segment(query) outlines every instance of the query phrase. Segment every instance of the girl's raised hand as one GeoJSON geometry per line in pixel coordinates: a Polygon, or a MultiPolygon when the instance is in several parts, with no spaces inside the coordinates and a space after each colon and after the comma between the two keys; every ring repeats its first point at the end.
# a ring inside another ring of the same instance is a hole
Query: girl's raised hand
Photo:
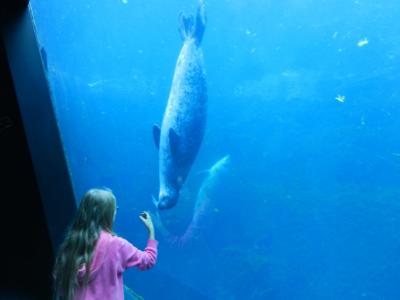
{"type": "Polygon", "coordinates": [[[147,211],[143,211],[140,215],[139,217],[150,232],[154,232],[154,228],[152,220],[150,215],[147,211]]]}

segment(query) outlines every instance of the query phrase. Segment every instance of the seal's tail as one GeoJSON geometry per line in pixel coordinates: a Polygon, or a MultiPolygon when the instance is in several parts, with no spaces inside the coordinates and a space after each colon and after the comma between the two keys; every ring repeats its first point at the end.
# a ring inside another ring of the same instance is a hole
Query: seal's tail
{"type": "Polygon", "coordinates": [[[179,15],[179,30],[184,41],[192,38],[199,44],[200,44],[204,33],[206,22],[205,9],[205,5],[203,0],[199,0],[199,5],[197,11],[196,20],[192,15],[186,16],[182,11],[179,15]]]}

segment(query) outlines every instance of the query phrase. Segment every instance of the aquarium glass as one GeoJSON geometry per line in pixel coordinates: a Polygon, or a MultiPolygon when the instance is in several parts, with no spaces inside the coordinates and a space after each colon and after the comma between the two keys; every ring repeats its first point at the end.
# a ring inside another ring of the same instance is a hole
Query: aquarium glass
{"type": "Polygon", "coordinates": [[[108,187],[115,193],[119,207],[114,230],[141,249],[146,245],[146,231],[138,217],[143,210],[151,211],[156,223],[156,238],[160,241],[158,263],[153,269],[143,272],[133,268],[124,273],[126,299],[274,299],[279,300],[342,299],[400,299],[400,31],[400,2],[396,0],[206,0],[207,23],[202,44],[207,79],[208,103],[206,131],[198,154],[180,193],[177,206],[158,212],[151,199],[158,196],[158,151],[153,142],[152,123],[161,123],[182,41],[178,31],[178,12],[196,13],[197,0],[115,0],[49,1],[30,0],[30,8],[77,202],[91,187],[108,187]],[[206,194],[200,192],[205,183],[209,184],[206,194]],[[212,169],[218,161],[223,164],[221,169],[212,169]]]}

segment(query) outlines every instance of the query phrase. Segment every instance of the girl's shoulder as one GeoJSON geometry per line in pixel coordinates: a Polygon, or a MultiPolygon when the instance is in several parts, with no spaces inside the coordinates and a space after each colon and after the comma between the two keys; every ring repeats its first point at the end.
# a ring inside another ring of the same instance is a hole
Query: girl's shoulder
{"type": "Polygon", "coordinates": [[[115,233],[113,232],[102,231],[101,236],[102,239],[107,240],[108,244],[113,248],[119,248],[130,244],[127,240],[119,236],[115,233]]]}

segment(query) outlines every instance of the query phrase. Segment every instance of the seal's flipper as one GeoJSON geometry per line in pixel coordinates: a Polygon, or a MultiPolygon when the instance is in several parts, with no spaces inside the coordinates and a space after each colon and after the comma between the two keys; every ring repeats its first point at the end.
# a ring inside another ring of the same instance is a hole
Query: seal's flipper
{"type": "Polygon", "coordinates": [[[158,202],[154,196],[152,194],[152,202],[155,207],[158,208],[158,202]]]}
{"type": "Polygon", "coordinates": [[[192,32],[193,30],[193,22],[194,24],[193,16],[187,16],[182,12],[180,12],[179,15],[179,31],[183,40],[189,39],[193,34],[192,32]]]}
{"type": "Polygon", "coordinates": [[[206,22],[205,10],[204,6],[204,1],[200,0],[197,12],[196,19],[191,15],[187,16],[182,12],[180,12],[179,17],[179,29],[181,36],[184,41],[191,38],[195,40],[197,44],[200,44],[202,39],[205,28],[206,22]]]}
{"type": "Polygon", "coordinates": [[[179,147],[179,137],[175,131],[171,128],[169,130],[169,139],[170,149],[173,156],[175,156],[178,151],[179,147]]]}
{"type": "Polygon", "coordinates": [[[197,11],[196,20],[195,33],[195,37],[199,44],[201,43],[205,28],[206,24],[205,5],[205,4],[203,0],[199,0],[199,5],[197,11]]]}
{"type": "Polygon", "coordinates": [[[153,137],[155,144],[158,150],[159,148],[160,140],[160,136],[161,130],[159,126],[160,125],[154,124],[153,125],[153,137]]]}

